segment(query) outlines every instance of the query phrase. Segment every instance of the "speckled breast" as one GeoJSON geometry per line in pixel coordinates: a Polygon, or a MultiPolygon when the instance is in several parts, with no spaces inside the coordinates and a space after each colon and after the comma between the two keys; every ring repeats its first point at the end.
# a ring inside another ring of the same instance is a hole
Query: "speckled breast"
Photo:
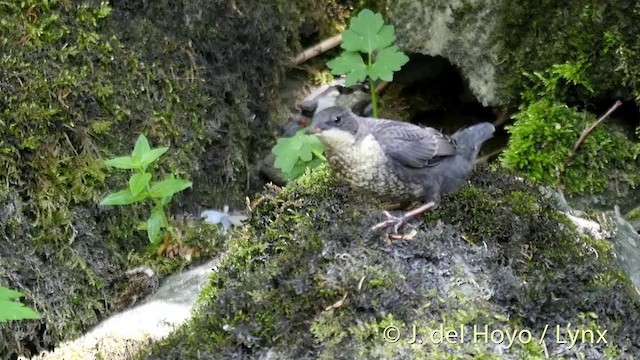
{"type": "Polygon", "coordinates": [[[326,154],[329,165],[340,178],[348,183],[355,189],[373,193],[376,197],[388,199],[410,199],[419,196],[423,189],[417,184],[409,184],[402,181],[389,163],[387,157],[377,143],[369,139],[365,139],[359,143],[352,146],[335,151],[327,149],[326,154]]]}

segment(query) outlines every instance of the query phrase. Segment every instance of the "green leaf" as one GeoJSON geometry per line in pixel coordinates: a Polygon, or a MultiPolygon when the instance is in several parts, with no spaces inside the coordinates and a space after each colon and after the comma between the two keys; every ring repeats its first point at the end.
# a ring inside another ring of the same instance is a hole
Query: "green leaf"
{"type": "Polygon", "coordinates": [[[35,311],[16,300],[24,295],[20,292],[0,286],[0,323],[14,320],[33,319],[39,319],[40,315],[35,311]]]}
{"type": "Polygon", "coordinates": [[[129,181],[129,188],[133,196],[134,195],[138,195],[141,191],[145,189],[151,179],[152,175],[149,173],[143,172],[145,173],[136,173],[132,175],[129,181]]]}
{"type": "Polygon", "coordinates": [[[370,54],[375,50],[384,48],[392,44],[395,39],[394,28],[390,25],[385,26],[382,16],[378,13],[374,13],[370,10],[364,8],[356,17],[351,19],[349,28],[343,32],[342,39],[342,48],[348,51],[358,51],[370,54]]]}
{"type": "Polygon", "coordinates": [[[367,66],[364,62],[361,55],[359,53],[346,51],[334,60],[327,62],[327,66],[331,69],[331,73],[335,75],[347,74],[345,81],[345,86],[351,86],[360,81],[365,81],[367,74],[367,66]]]}
{"type": "Polygon", "coordinates": [[[160,204],[164,206],[169,204],[173,197],[173,195],[168,195],[170,196],[167,196],[160,198],[160,204]]]}
{"type": "Polygon", "coordinates": [[[140,165],[139,161],[135,161],[132,157],[128,156],[122,156],[124,157],[119,157],[111,159],[105,160],[105,164],[116,168],[125,169],[135,169],[139,167],[140,165]]]}
{"type": "Polygon", "coordinates": [[[128,187],[127,189],[111,194],[104,198],[100,203],[100,205],[123,205],[135,203],[144,199],[148,197],[148,193],[146,191],[138,194],[134,195],[128,187]]]}
{"type": "Polygon", "coordinates": [[[150,243],[155,243],[159,238],[161,229],[167,225],[167,220],[163,208],[160,206],[155,206],[152,211],[150,216],[147,222],[147,232],[150,243]]]}
{"type": "Polygon", "coordinates": [[[149,151],[145,153],[141,156],[140,161],[142,166],[146,166],[148,165],[157,159],[165,153],[168,149],[168,147],[162,147],[160,148],[156,148],[149,151]]]}
{"type": "Polygon", "coordinates": [[[163,198],[184,190],[192,186],[192,182],[184,179],[166,178],[166,179],[156,183],[152,184],[149,192],[151,197],[156,198],[163,198]]]}
{"type": "Polygon", "coordinates": [[[280,169],[285,174],[290,172],[293,168],[298,160],[300,147],[302,146],[300,137],[299,137],[297,132],[293,137],[286,137],[278,139],[276,144],[272,150],[272,152],[276,157],[274,165],[275,167],[280,169]]]}
{"type": "Polygon", "coordinates": [[[381,79],[390,83],[393,79],[393,73],[398,70],[409,61],[409,58],[395,46],[392,46],[379,51],[376,56],[375,61],[369,70],[369,76],[374,80],[381,79]]]}
{"type": "Polygon", "coordinates": [[[276,156],[275,167],[280,169],[286,178],[290,179],[294,179],[301,175],[311,162],[319,161],[320,164],[324,159],[323,153],[325,148],[316,136],[305,135],[304,130],[299,130],[294,136],[280,139],[272,151],[276,156]]]}
{"type": "Polygon", "coordinates": [[[307,169],[312,169],[322,164],[323,160],[319,158],[314,158],[308,162],[304,162],[300,161],[297,163],[289,174],[286,174],[286,178],[289,180],[293,180],[299,177],[304,174],[307,169]]]}
{"type": "Polygon", "coordinates": [[[133,158],[138,160],[142,159],[143,155],[150,151],[150,147],[149,143],[147,139],[144,135],[140,134],[134,146],[134,149],[132,155],[133,158]]]}

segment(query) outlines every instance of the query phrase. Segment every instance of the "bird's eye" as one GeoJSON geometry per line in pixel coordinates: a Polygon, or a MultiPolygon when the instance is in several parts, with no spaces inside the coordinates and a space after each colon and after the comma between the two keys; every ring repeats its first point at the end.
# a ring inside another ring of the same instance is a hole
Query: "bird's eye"
{"type": "Polygon", "coordinates": [[[342,121],[342,120],[341,116],[336,116],[333,118],[333,122],[337,125],[339,125],[342,121]]]}

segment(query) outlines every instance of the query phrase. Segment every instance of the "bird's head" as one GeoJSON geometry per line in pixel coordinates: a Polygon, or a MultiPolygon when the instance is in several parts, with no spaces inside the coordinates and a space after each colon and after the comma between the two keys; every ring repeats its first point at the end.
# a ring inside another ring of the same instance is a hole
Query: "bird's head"
{"type": "Polygon", "coordinates": [[[331,107],[321,111],[314,115],[312,122],[307,131],[308,134],[316,134],[325,145],[341,146],[350,145],[356,141],[356,137],[360,124],[359,117],[349,110],[341,107],[331,107]]]}

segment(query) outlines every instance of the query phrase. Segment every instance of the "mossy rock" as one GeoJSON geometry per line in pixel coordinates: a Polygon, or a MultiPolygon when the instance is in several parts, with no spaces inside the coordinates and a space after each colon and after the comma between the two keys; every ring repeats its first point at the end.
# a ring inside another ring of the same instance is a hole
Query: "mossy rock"
{"type": "Polygon", "coordinates": [[[611,242],[579,235],[573,223],[555,208],[554,202],[529,183],[509,175],[479,169],[465,188],[445,198],[440,208],[426,215],[412,240],[397,240],[388,245],[382,235],[370,233],[368,228],[380,219],[381,206],[338,183],[324,165],[277,193],[264,193],[267,200],[254,211],[244,231],[233,239],[208,287],[203,290],[195,318],[143,355],[144,359],[399,359],[418,358],[441,359],[511,359],[555,357],[619,358],[640,355],[640,303],[631,283],[614,260],[611,242]],[[485,328],[523,334],[523,341],[499,343],[481,337],[473,342],[474,324],[481,333],[485,328]],[[556,330],[566,340],[568,326],[595,334],[593,341],[572,348],[555,340],[556,330]],[[452,341],[434,344],[428,336],[442,324],[445,330],[458,330],[452,341]],[[410,344],[414,324],[423,343],[410,344]],[[383,336],[389,329],[399,330],[397,342],[383,336]],[[597,341],[605,329],[607,344],[597,341]],[[547,325],[544,344],[538,342],[547,325]]]}
{"type": "Polygon", "coordinates": [[[130,152],[139,133],[145,134],[153,146],[170,146],[169,152],[161,158],[155,171],[159,177],[171,174],[194,181],[193,189],[175,196],[172,212],[242,202],[247,189],[259,183],[252,163],[271,148],[274,118],[278,118],[278,87],[287,60],[297,45],[298,31],[305,18],[301,10],[306,1],[278,4],[245,0],[187,1],[117,1],[110,5],[103,1],[32,0],[0,2],[0,187],[0,227],[3,237],[0,253],[0,284],[26,293],[25,302],[44,315],[40,321],[13,322],[0,328],[0,358],[33,354],[78,335],[113,311],[117,283],[128,266],[128,253],[148,247],[145,233],[134,228],[149,215],[147,206],[101,208],[96,204],[108,193],[126,187],[129,173],[107,169],[102,160],[130,152]]]}
{"type": "Polygon", "coordinates": [[[640,33],[640,26],[636,20],[640,14],[640,4],[632,0],[605,2],[594,0],[582,0],[563,2],[526,0],[522,1],[496,0],[485,1],[463,0],[396,0],[389,7],[389,19],[396,27],[398,45],[406,51],[433,56],[441,55],[459,68],[479,102],[487,105],[517,107],[521,100],[520,95],[530,82],[524,74],[543,71],[554,65],[569,62],[582,62],[587,70],[587,82],[593,86],[593,94],[574,88],[563,101],[581,105],[587,100],[616,98],[640,100],[640,69],[638,37],[640,33]]]}

